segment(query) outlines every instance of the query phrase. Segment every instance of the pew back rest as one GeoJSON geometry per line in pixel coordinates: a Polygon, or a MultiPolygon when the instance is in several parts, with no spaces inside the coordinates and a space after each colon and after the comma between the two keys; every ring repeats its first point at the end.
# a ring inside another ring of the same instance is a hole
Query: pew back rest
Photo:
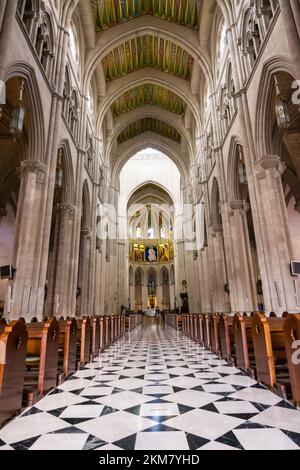
{"type": "Polygon", "coordinates": [[[286,354],[290,378],[294,402],[298,405],[300,404],[300,314],[288,314],[285,320],[284,327],[284,337],[286,350],[286,354]]]}
{"type": "MultiPolygon", "coordinates": [[[[24,366],[26,353],[27,337],[27,332],[25,323],[21,320],[17,321],[12,321],[5,327],[0,336],[0,397],[2,395],[4,388],[15,384],[18,390],[22,391],[24,379],[24,366]]],[[[16,390],[11,392],[15,394],[16,390]]]]}

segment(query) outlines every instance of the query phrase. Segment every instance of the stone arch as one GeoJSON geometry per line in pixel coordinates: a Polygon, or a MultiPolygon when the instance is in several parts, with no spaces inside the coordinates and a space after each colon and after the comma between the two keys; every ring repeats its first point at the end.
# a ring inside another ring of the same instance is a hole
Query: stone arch
{"type": "Polygon", "coordinates": [[[102,31],[96,44],[95,51],[92,51],[87,58],[84,85],[84,89],[86,89],[97,66],[102,59],[113,49],[127,40],[137,37],[155,33],[185,49],[201,67],[210,84],[212,83],[212,75],[208,58],[199,52],[199,47],[197,33],[188,29],[173,23],[168,24],[168,22],[156,17],[147,16],[147,23],[145,26],[145,16],[134,19],[134,28],[133,30],[131,22],[121,23],[117,27],[102,31]],[[103,43],[107,46],[103,48],[103,43]]]}
{"type": "Polygon", "coordinates": [[[272,155],[274,152],[273,143],[271,137],[269,128],[272,115],[272,107],[270,106],[274,90],[274,74],[285,73],[295,78],[296,74],[295,70],[291,62],[287,58],[278,56],[267,61],[263,66],[262,75],[257,95],[259,97],[256,109],[257,109],[255,121],[256,124],[255,129],[255,138],[257,154],[259,159],[266,155],[272,155]]]}
{"type": "Polygon", "coordinates": [[[63,195],[64,203],[75,204],[75,186],[74,175],[73,164],[70,146],[69,141],[65,140],[60,143],[58,147],[58,151],[62,150],[62,157],[64,173],[64,193],[63,195]]]}
{"type": "Polygon", "coordinates": [[[110,83],[107,87],[107,94],[98,113],[97,128],[101,127],[104,119],[113,102],[122,96],[123,94],[140,85],[151,84],[161,86],[179,96],[187,105],[192,112],[198,129],[200,129],[201,124],[201,120],[198,106],[190,91],[189,84],[184,82],[184,80],[171,75],[166,74],[157,70],[147,68],[149,69],[142,69],[129,75],[131,79],[128,83],[128,76],[122,77],[110,83]]]}
{"type": "Polygon", "coordinates": [[[153,148],[156,150],[160,151],[170,158],[178,167],[182,180],[182,184],[187,183],[189,178],[188,167],[187,162],[183,161],[180,151],[180,146],[153,133],[149,132],[130,140],[130,144],[120,151],[121,158],[118,158],[115,162],[111,162],[112,174],[112,182],[117,188],[120,173],[125,163],[134,155],[145,148],[153,148]]]}
{"type": "Polygon", "coordinates": [[[28,151],[28,159],[39,161],[45,163],[45,123],[43,110],[38,82],[33,68],[25,62],[15,62],[10,64],[9,64],[5,71],[4,76],[5,83],[11,78],[18,77],[25,80],[25,99],[30,107],[30,113],[26,109],[29,122],[28,151]]]}
{"type": "Polygon", "coordinates": [[[191,156],[193,154],[193,150],[192,146],[190,142],[190,137],[189,133],[185,130],[179,117],[170,112],[157,108],[157,110],[154,106],[148,105],[128,113],[120,118],[117,123],[115,130],[112,136],[111,144],[108,148],[108,153],[110,149],[116,141],[121,132],[126,129],[129,125],[133,124],[138,121],[148,117],[154,118],[167,124],[176,129],[178,133],[182,136],[191,156]]]}
{"type": "Polygon", "coordinates": [[[229,152],[228,165],[227,173],[228,199],[229,202],[234,201],[239,199],[239,191],[238,187],[237,174],[238,156],[239,148],[243,148],[239,140],[236,136],[232,136],[229,152]]]}

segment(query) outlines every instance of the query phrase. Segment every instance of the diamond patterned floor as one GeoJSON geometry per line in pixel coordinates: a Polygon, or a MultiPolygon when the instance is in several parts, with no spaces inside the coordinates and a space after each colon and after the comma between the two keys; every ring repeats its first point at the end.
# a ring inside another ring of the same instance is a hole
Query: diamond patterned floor
{"type": "Polygon", "coordinates": [[[92,363],[88,364],[58,388],[3,428],[0,432],[0,450],[57,450],[61,449],[76,450],[219,450],[300,449],[300,412],[240,372],[193,342],[172,330],[166,330],[155,324],[149,324],[132,333],[109,349],[92,363]]]}

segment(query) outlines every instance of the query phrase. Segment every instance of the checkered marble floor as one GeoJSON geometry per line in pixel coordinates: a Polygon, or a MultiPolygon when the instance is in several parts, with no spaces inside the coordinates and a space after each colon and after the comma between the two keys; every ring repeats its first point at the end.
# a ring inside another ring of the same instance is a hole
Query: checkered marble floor
{"type": "Polygon", "coordinates": [[[0,430],[0,450],[107,450],[215,450],[300,449],[300,412],[284,401],[236,369],[190,340],[170,329],[166,330],[157,324],[148,323],[111,347],[94,361],[83,368],[55,390],[0,430]]]}

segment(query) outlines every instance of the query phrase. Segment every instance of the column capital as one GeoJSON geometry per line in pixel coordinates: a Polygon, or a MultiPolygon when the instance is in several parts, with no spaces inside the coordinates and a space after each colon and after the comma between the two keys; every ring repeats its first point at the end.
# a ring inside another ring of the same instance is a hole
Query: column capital
{"type": "Polygon", "coordinates": [[[26,177],[29,173],[33,173],[36,174],[37,178],[37,183],[43,184],[44,180],[46,171],[46,165],[38,161],[34,160],[25,160],[21,162],[20,173],[21,178],[22,176],[26,177]]]}
{"type": "Polygon", "coordinates": [[[238,211],[238,210],[246,213],[250,209],[250,205],[244,201],[242,200],[234,200],[229,203],[229,207],[231,211],[238,211]]]}
{"type": "Polygon", "coordinates": [[[58,205],[58,207],[62,215],[68,216],[70,219],[74,219],[75,218],[75,214],[76,208],[72,204],[66,203],[62,203],[58,205]]]}
{"type": "Polygon", "coordinates": [[[257,168],[256,175],[258,179],[265,179],[268,171],[271,172],[274,178],[279,177],[283,176],[282,175],[286,170],[286,164],[282,161],[280,157],[276,155],[267,155],[265,156],[264,156],[257,162],[256,167],[257,168]]]}

